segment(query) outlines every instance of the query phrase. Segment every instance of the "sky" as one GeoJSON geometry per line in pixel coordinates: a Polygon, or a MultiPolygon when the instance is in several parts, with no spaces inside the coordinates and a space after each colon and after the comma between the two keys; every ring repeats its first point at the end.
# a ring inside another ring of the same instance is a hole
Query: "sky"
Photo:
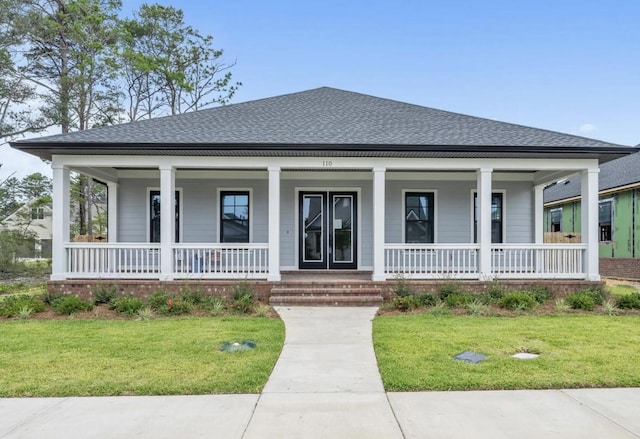
{"type": "MultiPolygon", "coordinates": [[[[156,3],[183,8],[186,22],[205,34],[213,35],[218,48],[224,49],[224,61],[236,63],[232,70],[234,80],[243,83],[231,103],[235,103],[327,86],[434,108],[589,137],[625,145],[640,145],[640,33],[636,30],[640,17],[640,0],[494,0],[402,1],[357,0],[289,1],[239,0],[220,2],[202,0],[160,1],[156,3]]],[[[0,149],[0,180],[15,170],[19,176],[39,171],[50,176],[49,167],[38,159],[3,145],[0,149]]],[[[123,14],[128,15],[145,2],[137,0],[123,0],[123,14]]]]}

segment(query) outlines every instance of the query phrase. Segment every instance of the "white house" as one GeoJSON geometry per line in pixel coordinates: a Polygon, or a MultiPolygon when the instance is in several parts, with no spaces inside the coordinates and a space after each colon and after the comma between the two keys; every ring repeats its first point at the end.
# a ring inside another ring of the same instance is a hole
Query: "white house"
{"type": "Polygon", "coordinates": [[[14,142],[13,147],[53,162],[54,204],[53,280],[85,278],[146,279],[164,280],[250,278],[280,281],[282,272],[312,270],[344,270],[364,272],[377,282],[401,276],[416,279],[575,279],[598,280],[598,164],[634,152],[633,148],[575,136],[438,110],[325,87],[317,89],[173,116],[14,142]],[[108,184],[108,243],[78,243],[69,241],[69,198],[69,173],[73,170],[93,177],[108,184]],[[577,173],[581,175],[582,223],[589,225],[580,244],[543,244],[543,187],[564,176],[577,173]]]}
{"type": "Polygon", "coordinates": [[[16,230],[33,236],[35,240],[34,245],[33,252],[25,256],[36,258],[47,258],[51,257],[52,234],[52,211],[51,206],[31,202],[23,205],[10,215],[0,221],[0,230],[16,230]]]}

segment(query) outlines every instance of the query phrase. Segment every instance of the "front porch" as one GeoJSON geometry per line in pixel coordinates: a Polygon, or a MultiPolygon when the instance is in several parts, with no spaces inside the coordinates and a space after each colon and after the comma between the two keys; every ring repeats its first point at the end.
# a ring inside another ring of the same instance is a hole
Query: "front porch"
{"type": "MultiPolygon", "coordinates": [[[[269,279],[269,243],[235,244],[173,244],[170,264],[171,272],[162,273],[162,258],[160,245],[145,243],[78,243],[65,243],[67,273],[65,279],[149,279],[202,280],[225,279],[269,279]]],[[[385,280],[404,279],[459,279],[482,280],[479,268],[479,246],[475,244],[393,244],[384,245],[385,260],[383,274],[385,280]]],[[[493,279],[582,279],[586,276],[583,269],[587,247],[583,244],[492,244],[489,270],[493,279]]]]}
{"type": "Polygon", "coordinates": [[[297,158],[264,158],[128,156],[53,156],[54,196],[57,206],[70,205],[70,172],[74,170],[104,182],[108,188],[108,242],[76,242],[58,237],[70,237],[70,214],[68,209],[55,208],[53,218],[54,239],[52,280],[89,279],[131,280],[138,279],[163,281],[246,279],[279,282],[283,271],[342,268],[370,273],[370,280],[383,282],[400,278],[413,280],[572,279],[599,281],[597,227],[591,227],[579,244],[544,244],[542,190],[547,183],[569,173],[581,172],[583,197],[588,201],[583,212],[583,224],[597,224],[597,160],[477,159],[457,159],[297,158]]]}

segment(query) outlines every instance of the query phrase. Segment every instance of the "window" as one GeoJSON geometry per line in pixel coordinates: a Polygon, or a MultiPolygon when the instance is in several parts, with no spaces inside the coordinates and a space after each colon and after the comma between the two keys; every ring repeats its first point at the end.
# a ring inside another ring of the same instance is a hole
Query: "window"
{"type": "MultiPolygon", "coordinates": [[[[491,243],[503,243],[503,193],[499,192],[494,192],[491,197],[491,243]]],[[[477,191],[474,195],[474,242],[477,243],[477,222],[478,214],[477,191]]]]}
{"type": "Polygon", "coordinates": [[[601,200],[599,203],[599,227],[600,241],[611,241],[612,239],[613,206],[613,199],[608,199],[606,200],[601,200]]]}
{"type": "MultiPolygon", "coordinates": [[[[160,221],[161,217],[160,200],[160,190],[151,190],[149,193],[149,200],[150,206],[149,211],[150,213],[149,242],[155,243],[160,242],[160,221]]],[[[180,192],[175,190],[175,243],[180,242],[180,212],[179,208],[180,202],[180,192]]]]}
{"type": "Polygon", "coordinates": [[[222,191],[220,194],[220,210],[221,214],[220,225],[220,243],[249,242],[249,191],[222,191]]]}
{"type": "Polygon", "coordinates": [[[35,207],[31,209],[31,220],[43,220],[44,218],[44,208],[42,207],[35,207]]]}
{"type": "Polygon", "coordinates": [[[404,219],[405,217],[405,243],[434,243],[434,192],[405,192],[404,200],[405,204],[404,219]]]}
{"type": "Polygon", "coordinates": [[[550,210],[550,232],[562,232],[562,212],[563,214],[562,208],[555,208],[550,210]]]}

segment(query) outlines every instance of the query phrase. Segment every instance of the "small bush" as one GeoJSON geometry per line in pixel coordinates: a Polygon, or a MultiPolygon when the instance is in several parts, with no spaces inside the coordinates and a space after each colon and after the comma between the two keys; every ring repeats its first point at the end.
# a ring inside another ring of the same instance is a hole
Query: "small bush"
{"type": "Polygon", "coordinates": [[[471,301],[470,295],[460,292],[456,293],[452,293],[445,296],[444,301],[449,308],[454,308],[466,305],[471,301]]]}
{"type": "Polygon", "coordinates": [[[116,299],[111,303],[111,308],[117,312],[131,316],[137,315],[140,310],[146,305],[143,300],[137,297],[133,296],[123,296],[116,299]]]}
{"type": "Polygon", "coordinates": [[[204,296],[201,290],[195,289],[185,288],[180,292],[180,297],[183,301],[192,305],[198,305],[204,300],[204,296]]]}
{"type": "Polygon", "coordinates": [[[453,314],[451,310],[447,308],[444,302],[441,302],[432,308],[428,313],[429,315],[437,317],[450,316],[453,314]]]}
{"type": "Polygon", "coordinates": [[[116,297],[118,289],[116,285],[109,285],[97,284],[92,291],[93,302],[95,305],[104,304],[108,304],[116,297]]]}
{"type": "Polygon", "coordinates": [[[410,311],[415,309],[420,305],[416,297],[412,295],[407,295],[405,296],[398,296],[393,298],[391,302],[392,308],[404,312],[410,311]]]}
{"type": "Polygon", "coordinates": [[[223,313],[226,307],[226,301],[222,298],[214,296],[206,296],[200,305],[202,309],[207,311],[214,316],[219,315],[223,313]]]}
{"type": "Polygon", "coordinates": [[[583,290],[579,292],[589,295],[593,300],[595,305],[603,305],[604,302],[607,298],[607,294],[605,290],[603,289],[586,289],[588,290],[583,290]]]}
{"type": "Polygon", "coordinates": [[[570,307],[563,298],[557,298],[555,302],[555,308],[556,312],[564,313],[565,312],[569,311],[570,307]]]}
{"type": "Polygon", "coordinates": [[[245,296],[249,297],[249,299],[253,300],[255,293],[253,289],[246,281],[242,281],[232,287],[233,299],[235,301],[241,299],[245,296]]]}
{"type": "Polygon", "coordinates": [[[40,298],[26,295],[21,295],[17,296],[9,296],[0,301],[0,316],[12,318],[15,317],[19,317],[23,308],[27,308],[31,310],[31,313],[37,313],[45,310],[45,304],[40,298]]]}
{"type": "Polygon", "coordinates": [[[164,290],[159,290],[149,295],[148,300],[149,306],[154,310],[159,311],[162,307],[166,306],[168,300],[175,298],[164,290]]]}
{"type": "Polygon", "coordinates": [[[146,306],[138,310],[136,314],[138,320],[146,321],[151,320],[154,316],[154,312],[150,307],[146,306]]]}
{"type": "Polygon", "coordinates": [[[465,308],[471,315],[476,316],[481,316],[488,315],[490,311],[489,306],[484,303],[480,300],[476,299],[472,299],[469,303],[465,304],[465,308]]]}
{"type": "Polygon", "coordinates": [[[497,280],[493,280],[489,286],[486,293],[493,299],[493,302],[499,301],[503,297],[509,292],[506,286],[502,284],[497,280]]]}
{"type": "Polygon", "coordinates": [[[253,302],[252,295],[248,294],[243,294],[236,297],[234,293],[234,299],[232,303],[232,309],[241,314],[247,314],[252,310],[253,306],[253,302]]]}
{"type": "Polygon", "coordinates": [[[505,309],[516,311],[520,311],[533,309],[537,304],[537,303],[533,296],[525,292],[519,291],[514,292],[510,292],[504,295],[504,296],[499,302],[499,306],[505,309]]]}
{"type": "Polygon", "coordinates": [[[431,307],[436,305],[437,304],[437,300],[435,296],[433,294],[429,293],[424,293],[417,296],[416,297],[417,303],[418,301],[419,306],[426,307],[431,307]]]}
{"type": "Polygon", "coordinates": [[[55,300],[63,296],[62,294],[50,292],[48,290],[45,294],[41,296],[43,302],[47,305],[51,306],[55,300]]]}
{"type": "Polygon", "coordinates": [[[603,313],[610,316],[614,316],[618,314],[619,313],[619,309],[616,305],[614,301],[610,300],[606,300],[602,305],[603,313]]]}
{"type": "Polygon", "coordinates": [[[256,317],[265,318],[269,316],[271,309],[271,307],[267,305],[261,303],[257,303],[254,307],[254,313],[256,317]]]}
{"type": "Polygon", "coordinates": [[[640,309],[640,293],[631,293],[626,295],[618,297],[616,300],[615,306],[620,309],[640,309]]]}
{"type": "Polygon", "coordinates": [[[192,305],[180,298],[174,299],[168,299],[165,305],[161,307],[158,311],[166,315],[178,315],[187,314],[192,311],[192,305]]]}
{"type": "Polygon", "coordinates": [[[534,299],[538,304],[542,304],[546,302],[552,298],[554,294],[546,287],[542,286],[540,287],[535,287],[528,290],[527,291],[534,299]]]}
{"type": "Polygon", "coordinates": [[[594,299],[592,295],[585,291],[570,293],[565,299],[568,305],[573,309],[591,311],[594,309],[595,303],[594,299]]]}
{"type": "Polygon", "coordinates": [[[398,278],[394,287],[393,291],[397,297],[401,297],[412,296],[414,295],[414,293],[410,287],[403,278],[398,278]]]}
{"type": "Polygon", "coordinates": [[[448,296],[456,294],[457,295],[462,295],[463,293],[462,289],[458,283],[452,282],[447,282],[438,286],[438,292],[440,299],[444,301],[448,296]]]}
{"type": "Polygon", "coordinates": [[[67,315],[71,315],[78,312],[89,311],[93,308],[92,302],[83,300],[76,296],[70,296],[62,296],[57,298],[52,301],[51,305],[54,311],[59,314],[67,315]]]}

